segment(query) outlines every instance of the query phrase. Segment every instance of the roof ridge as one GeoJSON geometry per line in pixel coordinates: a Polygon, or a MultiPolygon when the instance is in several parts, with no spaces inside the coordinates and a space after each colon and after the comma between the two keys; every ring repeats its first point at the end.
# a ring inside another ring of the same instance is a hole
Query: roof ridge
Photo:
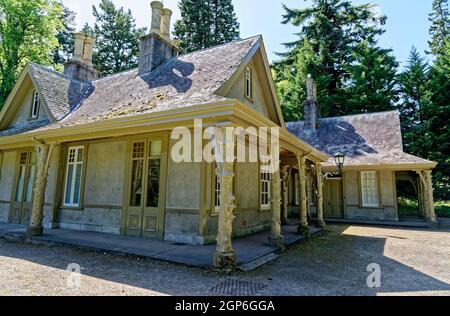
{"type": "MultiPolygon", "coordinates": [[[[352,114],[340,116],[331,117],[323,118],[319,119],[322,121],[326,120],[330,120],[344,118],[348,118],[364,116],[372,116],[385,114],[392,113],[399,114],[399,111],[397,110],[391,110],[389,111],[385,111],[369,113],[356,114],[352,114]]],[[[294,121],[288,122],[285,124],[293,124],[297,123],[304,122],[304,120],[300,120],[298,121],[294,121]]]]}
{"type": "Polygon", "coordinates": [[[261,35],[256,35],[244,39],[240,39],[224,43],[210,47],[199,50],[192,52],[180,55],[179,57],[183,57],[198,53],[204,52],[221,47],[225,46],[242,42],[248,41],[251,39],[260,38],[263,36],[261,35]]]}
{"type": "MultiPolygon", "coordinates": [[[[261,35],[256,35],[254,36],[229,42],[221,44],[207,48],[184,54],[180,55],[176,57],[175,58],[178,58],[188,56],[199,53],[206,52],[213,49],[222,47],[233,44],[247,41],[251,39],[257,38],[261,38],[263,36],[261,35]]],[[[97,82],[102,80],[109,79],[115,76],[123,74],[130,72],[135,71],[139,68],[137,67],[129,69],[123,71],[108,75],[97,79],[92,81],[93,82],[97,82]]],[[[147,72],[142,75],[146,75],[152,72],[157,69],[153,69],[155,70],[147,72]]],[[[166,60],[168,61],[174,59],[174,58],[170,58],[172,59],[166,60]]],[[[164,63],[160,65],[161,67],[164,63]]]]}

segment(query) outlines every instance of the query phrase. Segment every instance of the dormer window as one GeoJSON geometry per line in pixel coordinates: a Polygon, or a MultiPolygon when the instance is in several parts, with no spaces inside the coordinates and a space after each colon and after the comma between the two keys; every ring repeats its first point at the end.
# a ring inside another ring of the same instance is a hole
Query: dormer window
{"type": "Polygon", "coordinates": [[[247,67],[245,71],[245,95],[248,99],[253,100],[253,72],[251,68],[249,67],[247,67]]]}
{"type": "Polygon", "coordinates": [[[34,91],[33,94],[33,99],[31,107],[30,118],[30,119],[34,119],[38,118],[39,114],[40,103],[40,99],[39,95],[37,91],[34,91]]]}

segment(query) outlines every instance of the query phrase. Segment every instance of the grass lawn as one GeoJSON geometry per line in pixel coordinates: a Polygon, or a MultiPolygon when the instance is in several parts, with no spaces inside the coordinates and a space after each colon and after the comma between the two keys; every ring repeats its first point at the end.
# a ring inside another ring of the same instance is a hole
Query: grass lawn
{"type": "MultiPolygon", "coordinates": [[[[418,208],[418,203],[417,201],[404,198],[399,198],[399,203],[398,201],[400,216],[403,217],[411,217],[418,216],[419,213],[418,208]]],[[[450,218],[450,201],[443,201],[437,202],[435,204],[436,215],[439,217],[443,217],[450,218]]]]}

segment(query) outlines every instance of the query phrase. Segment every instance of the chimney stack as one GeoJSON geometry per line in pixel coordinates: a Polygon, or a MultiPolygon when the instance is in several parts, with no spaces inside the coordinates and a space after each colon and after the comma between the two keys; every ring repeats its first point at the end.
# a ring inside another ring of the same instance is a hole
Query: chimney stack
{"type": "Polygon", "coordinates": [[[95,42],[94,38],[87,36],[83,33],[76,33],[75,36],[74,53],[72,59],[67,62],[64,66],[64,73],[69,76],[76,79],[84,81],[90,81],[94,80],[98,78],[98,73],[93,67],[92,59],[93,55],[93,46],[95,42]]]}
{"type": "Polygon", "coordinates": [[[170,41],[170,33],[171,21],[171,17],[173,13],[170,9],[165,8],[162,10],[161,23],[161,34],[163,38],[170,41]]]}
{"type": "Polygon", "coordinates": [[[311,129],[320,128],[320,120],[321,116],[320,111],[320,107],[317,100],[317,84],[309,73],[307,80],[307,99],[304,103],[304,113],[305,129],[311,129]]]}
{"type": "Polygon", "coordinates": [[[168,60],[178,56],[179,49],[177,43],[170,39],[170,27],[172,11],[164,7],[161,1],[151,1],[152,15],[152,20],[150,33],[140,38],[140,47],[139,68],[138,73],[141,75],[150,72],[168,60]]]}

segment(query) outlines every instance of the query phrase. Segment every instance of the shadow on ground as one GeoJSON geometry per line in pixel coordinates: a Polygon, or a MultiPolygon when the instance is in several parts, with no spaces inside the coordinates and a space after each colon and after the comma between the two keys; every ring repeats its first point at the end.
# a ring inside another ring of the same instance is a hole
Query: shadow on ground
{"type": "MultiPolygon", "coordinates": [[[[358,236],[344,233],[350,228],[344,224],[329,227],[324,235],[313,240],[299,245],[283,254],[276,260],[256,270],[246,273],[241,272],[230,275],[219,275],[210,271],[173,264],[127,257],[122,257],[55,246],[26,245],[0,241],[0,258],[13,258],[64,271],[69,263],[78,263],[83,267],[82,274],[90,277],[171,295],[215,295],[210,290],[228,279],[248,283],[258,290],[251,294],[262,295],[376,295],[381,293],[430,292],[450,291],[450,285],[437,278],[448,279],[449,272],[448,258],[439,253],[435,253],[433,249],[404,249],[403,245],[421,245],[420,237],[429,235],[437,240],[442,240],[440,233],[428,230],[395,229],[406,233],[406,237],[386,235],[382,228],[376,237],[358,236]],[[368,289],[366,282],[368,275],[367,266],[372,263],[380,264],[382,271],[382,287],[378,289],[368,289]],[[399,261],[385,255],[387,239],[394,245],[389,246],[398,252],[399,261]],[[421,272],[428,261],[432,265],[428,273],[421,272]],[[413,267],[401,262],[415,262],[413,267]],[[414,233],[413,241],[408,236],[409,232],[414,233]]],[[[444,253],[450,249],[450,239],[445,238],[444,253]]],[[[229,292],[236,295],[249,293],[229,292]]]]}

